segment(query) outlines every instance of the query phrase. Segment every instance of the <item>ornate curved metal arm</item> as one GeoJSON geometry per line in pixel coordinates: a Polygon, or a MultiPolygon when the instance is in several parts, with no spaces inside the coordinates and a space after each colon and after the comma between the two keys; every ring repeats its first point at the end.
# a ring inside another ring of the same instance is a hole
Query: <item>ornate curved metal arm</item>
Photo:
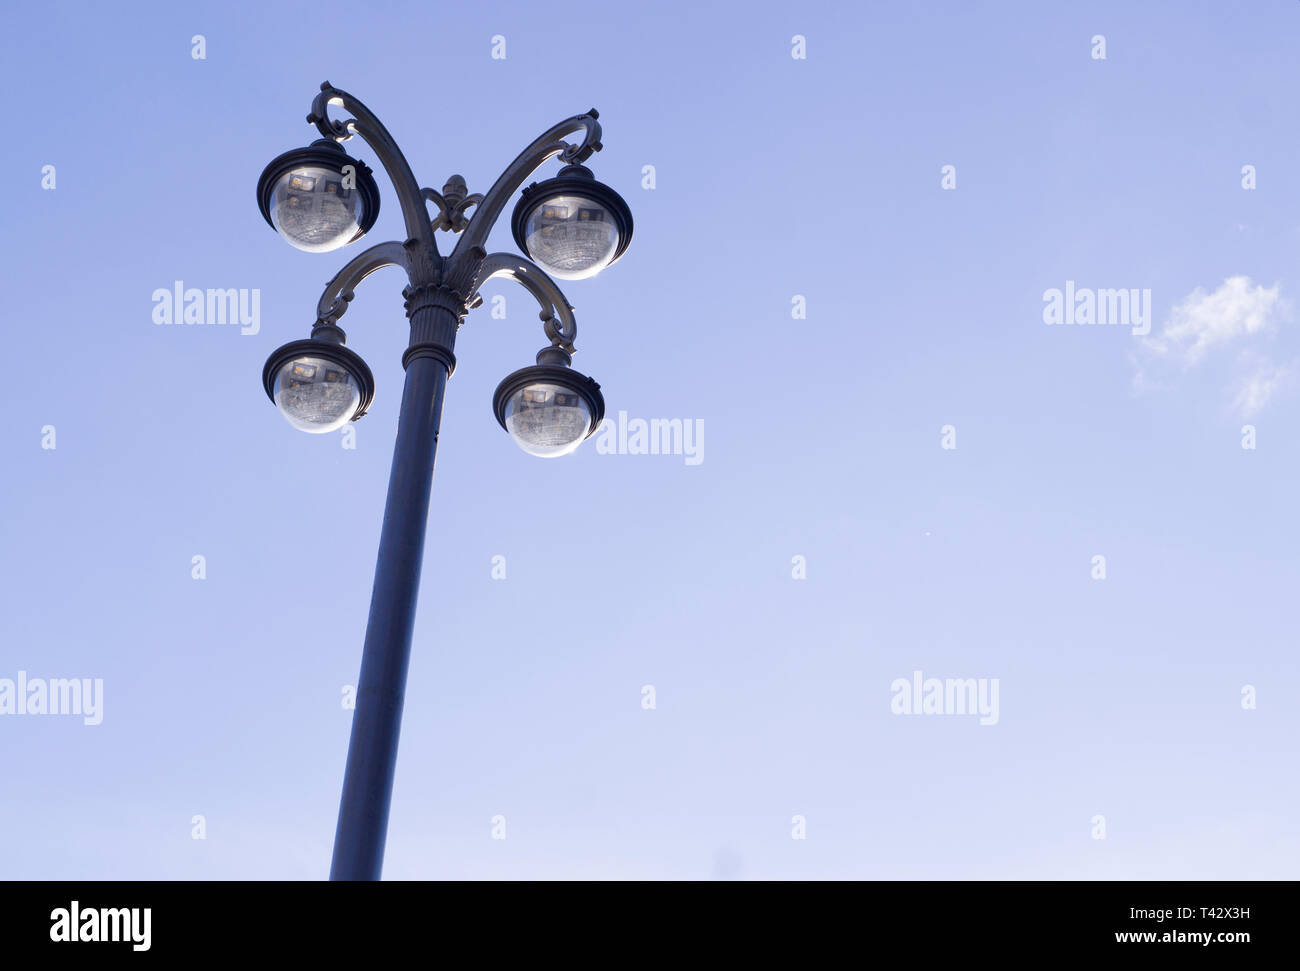
{"type": "Polygon", "coordinates": [[[407,161],[386,128],[360,100],[325,81],[307,118],[325,137],[343,142],[359,134],[375,152],[396,190],[408,234],[407,241],[383,243],[366,250],[343,267],[327,285],[317,307],[317,326],[330,329],[344,315],[356,284],[383,266],[400,265],[405,269],[413,292],[434,288],[452,294],[456,306],[473,307],[478,288],[493,276],[509,276],[532,293],[539,303],[544,330],[552,346],[540,353],[560,358],[572,353],[577,330],[572,308],[552,279],[529,259],[508,252],[486,256],[485,242],[507,202],[540,165],[558,155],[565,163],[582,163],[602,148],[597,110],[568,118],[542,133],[503,171],[486,194],[468,194],[463,177],[452,175],[441,192],[419,186],[407,161]],[[450,257],[443,258],[436,247],[436,232],[441,229],[462,233],[450,257]],[[338,106],[355,116],[341,121],[328,118],[329,106],[338,106]],[[427,202],[436,203],[439,215],[430,219],[427,202]],[[564,139],[580,131],[584,135],[575,145],[564,139]]]}
{"type": "Polygon", "coordinates": [[[398,265],[409,271],[407,248],[400,242],[390,241],[372,247],[364,251],[344,266],[328,283],[318,303],[317,312],[317,324],[332,324],[337,322],[346,311],[356,286],[369,275],[387,266],[398,265]]]}
{"type": "Polygon", "coordinates": [[[535,297],[542,309],[540,315],[546,335],[553,346],[573,355],[577,329],[573,309],[552,279],[535,264],[520,255],[502,252],[489,255],[481,260],[472,288],[473,293],[489,279],[499,276],[509,277],[519,283],[535,297]]]}
{"type": "MultiPolygon", "coordinates": [[[[369,144],[384,167],[396,191],[404,219],[408,238],[421,241],[435,258],[438,252],[423,195],[408,163],[393,138],[375,115],[360,100],[325,81],[313,102],[311,114],[307,116],[308,122],[316,125],[323,136],[343,143],[357,133],[369,144]],[[327,109],[332,105],[343,108],[355,117],[343,121],[330,120],[327,109]]],[[[409,271],[429,277],[411,281],[417,284],[436,282],[439,267],[435,265],[423,266],[426,261],[422,260],[418,264],[408,267],[409,271]]]]}
{"type": "Polygon", "coordinates": [[[567,163],[582,163],[601,147],[601,128],[597,120],[598,112],[593,108],[588,113],[572,117],[557,124],[540,136],[511,163],[483,196],[452,254],[452,261],[478,247],[484,249],[489,234],[506,203],[536,169],[551,158],[558,155],[567,163]],[[563,140],[566,136],[582,130],[585,136],[580,144],[573,145],[563,140]]]}

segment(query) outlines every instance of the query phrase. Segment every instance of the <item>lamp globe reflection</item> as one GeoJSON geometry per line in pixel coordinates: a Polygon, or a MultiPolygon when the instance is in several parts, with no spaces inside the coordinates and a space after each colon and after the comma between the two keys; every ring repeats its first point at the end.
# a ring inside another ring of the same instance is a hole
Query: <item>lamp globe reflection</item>
{"type": "Polygon", "coordinates": [[[373,225],[379,212],[379,193],[370,169],[363,163],[351,157],[332,139],[319,139],[307,147],[286,153],[276,158],[266,168],[258,182],[258,202],[264,218],[291,245],[306,252],[324,252],[336,249],[362,237],[373,225]]]}
{"type": "Polygon", "coordinates": [[[512,373],[500,383],[494,397],[494,411],[499,422],[521,449],[531,455],[546,458],[558,457],[571,453],[600,426],[604,416],[604,401],[597,382],[566,367],[554,365],[535,365],[512,373]]]}
{"type": "Polygon", "coordinates": [[[374,381],[369,368],[359,356],[341,344],[320,340],[302,340],[287,344],[275,351],[267,361],[263,373],[263,383],[268,395],[288,422],[295,428],[313,434],[332,432],[361,417],[373,398],[374,381]]]}
{"type": "Polygon", "coordinates": [[[517,244],[551,276],[567,280],[579,280],[594,276],[621,256],[630,242],[633,226],[630,209],[618,193],[596,180],[585,166],[574,164],[563,168],[555,178],[531,185],[524,190],[514,212],[512,227],[517,244]]]}

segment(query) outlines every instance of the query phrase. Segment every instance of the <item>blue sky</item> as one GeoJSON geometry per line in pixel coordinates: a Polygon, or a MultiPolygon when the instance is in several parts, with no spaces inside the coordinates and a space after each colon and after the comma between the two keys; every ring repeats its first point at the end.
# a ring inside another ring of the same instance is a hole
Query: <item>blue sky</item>
{"type": "MultiPolygon", "coordinates": [[[[601,382],[611,415],[703,422],[704,456],[578,453],[550,462],[520,452],[492,418],[491,391],[544,343],[531,297],[505,280],[506,320],[477,309],[462,328],[444,413],[385,868],[386,878],[1279,878],[1298,872],[1295,670],[1297,268],[1295,44],[1300,5],[1278,0],[1234,7],[1212,3],[660,4],[184,4],[9,6],[0,46],[11,80],[4,266],[9,369],[1,434],[0,677],[103,679],[102,723],[64,715],[0,715],[0,878],[322,878],[327,875],[350,722],[340,694],[357,676],[401,387],[405,328],[397,269],[363,282],[342,324],[376,375],[377,396],[354,441],[294,432],[260,389],[261,364],[280,343],[307,336],[323,284],[362,246],[404,236],[395,194],[381,174],[382,214],[363,244],[325,255],[294,251],[261,221],[253,191],[266,161],[317,136],[303,120],[323,79],[364,99],[398,140],[423,186],[459,173],[481,192],[527,142],[558,120],[598,106],[606,145],[589,163],[632,206],[637,232],[623,260],[597,278],[563,285],[580,325],[575,367],[601,382]],[[155,326],[151,294],[179,280],[188,287],[260,290],[260,329],[155,326]],[[1150,291],[1148,327],[1045,325],[1044,293],[1075,287],[1150,291]],[[895,681],[923,677],[998,680],[999,717],[894,714],[895,681]]],[[[489,248],[515,250],[504,219],[489,248]]]]}

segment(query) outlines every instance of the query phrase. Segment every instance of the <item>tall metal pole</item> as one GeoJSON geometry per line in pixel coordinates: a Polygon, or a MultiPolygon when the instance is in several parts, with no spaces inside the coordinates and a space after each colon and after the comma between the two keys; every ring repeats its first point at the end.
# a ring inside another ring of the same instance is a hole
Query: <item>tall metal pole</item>
{"type": "Polygon", "coordinates": [[[452,310],[424,301],[414,307],[408,298],[412,341],[404,359],[406,374],[380,543],[330,873],[330,880],[376,880],[380,878],[396,762],[440,420],[447,381],[454,364],[452,349],[459,320],[452,310]]]}
{"type": "Polygon", "coordinates": [[[383,266],[402,266],[411,284],[403,291],[411,338],[403,362],[406,374],[353,719],[330,874],[331,880],[377,880],[381,876],[440,420],[447,381],[455,369],[454,346],[457,329],[470,308],[481,303],[477,289],[492,276],[509,276],[524,286],[541,305],[540,319],[551,346],[538,353],[538,363],[568,365],[577,329],[570,304],[542,269],[517,254],[487,254],[486,239],[507,201],[542,163],[556,156],[576,166],[601,149],[596,109],[557,123],[533,141],[496,180],[486,194],[467,194],[463,177],[452,175],[441,193],[420,186],[396,143],[377,117],[356,98],[325,81],[307,119],[327,139],[343,142],[358,134],[372,147],[391,179],[401,205],[407,239],[373,245],[346,264],[327,285],[318,303],[313,338],[343,343],[340,321],[358,283],[383,266]],[[440,256],[435,237],[439,229],[462,234],[450,257],[440,256]],[[355,116],[345,121],[329,118],[330,106],[343,107],[355,116]],[[562,139],[580,130],[584,138],[576,145],[562,139]],[[432,220],[426,204],[436,202],[440,214],[432,220]]]}

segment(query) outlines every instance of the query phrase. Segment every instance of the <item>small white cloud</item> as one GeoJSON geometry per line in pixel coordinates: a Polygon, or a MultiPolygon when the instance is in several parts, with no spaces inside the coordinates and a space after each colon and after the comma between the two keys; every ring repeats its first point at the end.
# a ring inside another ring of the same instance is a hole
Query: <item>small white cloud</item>
{"type": "Polygon", "coordinates": [[[1278,324],[1291,313],[1289,303],[1280,296],[1279,284],[1269,288],[1254,284],[1248,276],[1232,276],[1210,294],[1198,287],[1173,308],[1160,333],[1143,339],[1129,358],[1134,369],[1132,388],[1135,394],[1169,387],[1187,379],[1175,380],[1180,372],[1187,372],[1211,358],[1225,358],[1219,366],[1209,366],[1205,380],[1216,382],[1226,380],[1233,409],[1246,419],[1256,414],[1291,385],[1300,369],[1300,360],[1278,365],[1262,345],[1266,339],[1271,343],[1278,324]],[[1236,354],[1225,355],[1229,346],[1236,346],[1236,354]]]}
{"type": "Polygon", "coordinates": [[[1190,367],[1200,362],[1210,348],[1265,331],[1272,327],[1285,308],[1285,303],[1280,297],[1277,283],[1271,289],[1255,284],[1246,276],[1232,276],[1211,294],[1198,287],[1175,307],[1161,334],[1144,341],[1149,348],[1161,354],[1173,353],[1181,358],[1184,365],[1190,367]]]}
{"type": "Polygon", "coordinates": [[[1251,417],[1264,407],[1274,395],[1288,385],[1293,375],[1293,367],[1284,365],[1274,365],[1266,361],[1256,365],[1254,370],[1238,381],[1233,405],[1243,417],[1251,417]]]}

